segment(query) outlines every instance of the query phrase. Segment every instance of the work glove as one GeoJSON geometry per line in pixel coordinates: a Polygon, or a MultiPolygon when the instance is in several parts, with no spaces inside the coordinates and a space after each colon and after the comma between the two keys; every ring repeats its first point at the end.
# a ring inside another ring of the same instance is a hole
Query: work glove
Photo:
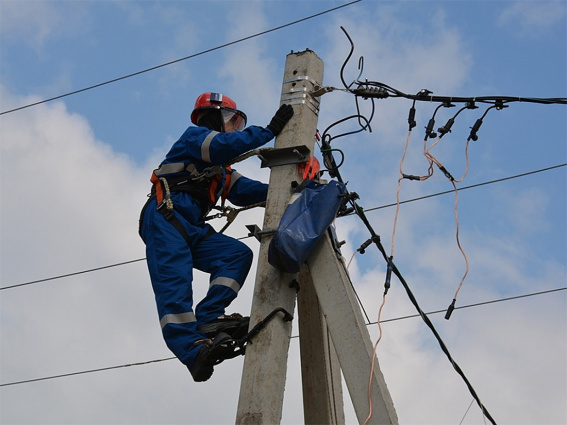
{"type": "Polygon", "coordinates": [[[284,127],[294,114],[293,107],[288,104],[283,104],[277,111],[267,126],[268,129],[271,130],[274,135],[275,136],[279,135],[284,127]]]}

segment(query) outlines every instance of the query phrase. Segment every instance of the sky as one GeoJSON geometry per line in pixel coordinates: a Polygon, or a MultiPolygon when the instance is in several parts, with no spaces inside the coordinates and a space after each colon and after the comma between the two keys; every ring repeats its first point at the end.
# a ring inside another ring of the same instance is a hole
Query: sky
{"type": "MultiPolygon", "coordinates": [[[[244,359],[240,357],[221,364],[207,383],[194,383],[185,367],[172,356],[162,339],[142,243],[137,233],[138,214],[150,189],[149,175],[187,126],[195,98],[204,91],[217,91],[232,97],[248,116],[249,124],[266,125],[278,107],[285,60],[288,53],[312,49],[325,64],[324,85],[338,89],[322,96],[318,125],[321,132],[340,119],[356,113],[355,97],[343,90],[340,71],[351,47],[341,27],[352,37],[356,52],[344,68],[345,80],[379,81],[411,95],[424,88],[439,96],[567,97],[567,4],[563,1],[307,1],[88,1],[0,1],[0,423],[9,424],[234,424],[244,359]],[[289,26],[284,25],[342,5],[346,6],[289,26]],[[46,102],[42,101],[94,86],[98,87],[46,102]],[[122,263],[127,264],[79,274],[75,273],[122,263]],[[132,74],[111,84],[97,85],[132,74]]],[[[567,106],[514,102],[506,109],[489,111],[475,141],[469,144],[469,170],[459,188],[504,179],[458,192],[459,239],[470,269],[457,298],[457,307],[449,321],[440,312],[429,315],[441,337],[497,424],[563,424],[567,422],[567,175],[567,106]]],[[[394,278],[381,315],[383,333],[376,353],[401,424],[488,424],[429,330],[416,314],[400,282],[394,278]]],[[[425,312],[443,311],[450,304],[466,266],[457,244],[453,192],[401,205],[396,229],[394,261],[425,312]]],[[[409,99],[377,99],[371,130],[335,139],[332,146],[345,154],[341,174],[390,254],[400,162],[408,132],[409,99]]],[[[370,234],[358,218],[351,216],[336,220],[342,253],[361,302],[373,343],[378,339],[377,316],[382,297],[386,265],[376,248],[352,256],[370,234]]],[[[470,128],[487,108],[483,105],[464,112],[431,152],[458,178],[465,172],[465,144],[470,128]]],[[[304,423],[296,319],[290,344],[282,424],[304,423]]],[[[428,164],[423,155],[424,129],[437,104],[419,102],[403,168],[407,174],[426,174],[428,164]]],[[[403,181],[399,199],[408,200],[453,189],[449,181],[438,171],[425,182],[403,181]]],[[[262,209],[243,211],[225,233],[241,239],[258,254],[259,242],[247,236],[246,224],[263,225],[262,209]]],[[[251,312],[256,260],[247,281],[228,311],[251,312]]],[[[267,182],[270,174],[255,157],[234,166],[245,175],[267,182]]],[[[196,299],[204,295],[209,277],[197,271],[194,284],[196,299]]],[[[347,388],[343,387],[346,423],[357,423],[347,388]]],[[[330,129],[332,135],[359,129],[354,121],[330,129]]],[[[435,117],[438,127],[457,109],[442,108],[435,117]]],[[[370,115],[370,101],[360,101],[361,111],[370,115]]],[[[219,230],[225,222],[215,219],[214,226],[219,230]]]]}

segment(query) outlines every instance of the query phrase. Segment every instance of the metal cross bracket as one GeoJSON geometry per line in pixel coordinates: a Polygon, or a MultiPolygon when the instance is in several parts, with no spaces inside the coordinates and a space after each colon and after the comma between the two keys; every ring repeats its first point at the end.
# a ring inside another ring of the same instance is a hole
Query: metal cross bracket
{"type": "Polygon", "coordinates": [[[257,155],[261,160],[261,168],[292,164],[296,164],[307,161],[310,156],[310,149],[304,145],[268,150],[257,155]]]}

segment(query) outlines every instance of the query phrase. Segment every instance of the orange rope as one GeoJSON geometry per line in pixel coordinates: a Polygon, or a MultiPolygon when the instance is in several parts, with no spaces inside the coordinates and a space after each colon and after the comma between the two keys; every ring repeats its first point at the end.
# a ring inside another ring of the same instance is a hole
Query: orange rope
{"type": "MultiPolygon", "coordinates": [[[[470,141],[470,137],[466,140],[465,152],[466,164],[464,173],[460,179],[455,179],[447,172],[442,163],[430,152],[440,141],[442,136],[437,137],[435,141],[427,148],[427,135],[423,143],[423,153],[429,164],[427,175],[421,176],[412,176],[412,179],[422,181],[429,179],[434,173],[434,164],[443,172],[451,182],[455,191],[454,211],[456,227],[456,237],[457,245],[465,261],[465,271],[455,293],[454,299],[456,299],[459,292],[469,271],[469,263],[468,258],[461,244],[459,232],[460,230],[458,214],[458,189],[456,185],[464,180],[469,170],[469,157],[468,150],[470,141]]],[[[399,167],[401,176],[398,180],[398,186],[396,194],[396,208],[393,225],[391,247],[391,256],[393,259],[395,246],[395,239],[400,208],[400,196],[402,180],[409,177],[403,172],[403,165],[408,149],[411,132],[410,128],[405,144],[399,167]]]]}
{"type": "Polygon", "coordinates": [[[379,310],[377,323],[379,328],[379,337],[374,345],[373,354],[371,365],[371,369],[369,379],[368,389],[369,409],[369,413],[364,423],[366,425],[370,419],[373,413],[372,402],[372,380],[374,372],[375,364],[376,357],[377,347],[383,335],[380,320],[381,322],[381,313],[386,301],[386,294],[384,294],[382,303],[379,310]]]}
{"type": "Polygon", "coordinates": [[[398,181],[398,187],[396,195],[396,208],[394,220],[392,233],[391,248],[391,257],[394,257],[395,237],[400,207],[400,201],[399,197],[401,189],[401,183],[404,178],[403,165],[407,151],[412,131],[410,130],[407,136],[402,157],[400,161],[399,169],[401,176],[398,181]]]}
{"type": "MultiPolygon", "coordinates": [[[[462,182],[468,173],[469,169],[469,157],[468,150],[470,141],[470,137],[466,142],[465,151],[466,164],[464,173],[460,179],[454,179],[450,174],[446,176],[451,179],[450,180],[453,186],[455,193],[454,212],[456,227],[456,237],[457,245],[465,261],[465,271],[458,286],[453,298],[456,299],[461,288],[469,272],[469,263],[468,258],[461,244],[459,232],[460,230],[458,214],[458,199],[459,201],[458,190],[456,183],[462,182]]],[[[433,163],[446,172],[441,162],[430,153],[430,151],[439,141],[441,137],[438,137],[436,141],[427,149],[424,154],[430,163],[430,171],[433,163]]]]}

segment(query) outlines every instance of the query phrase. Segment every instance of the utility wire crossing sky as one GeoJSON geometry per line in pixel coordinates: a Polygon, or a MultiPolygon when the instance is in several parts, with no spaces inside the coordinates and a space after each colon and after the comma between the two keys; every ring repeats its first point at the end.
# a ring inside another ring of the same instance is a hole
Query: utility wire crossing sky
{"type": "MultiPolygon", "coordinates": [[[[266,125],[278,104],[285,56],[291,51],[313,50],[325,63],[324,86],[338,88],[321,96],[319,132],[330,136],[337,161],[343,156],[339,170],[389,252],[392,234],[401,161],[408,134],[408,114],[418,93],[430,92],[436,100],[482,98],[565,99],[567,92],[567,9],[564,1],[355,1],[213,1],[115,2],[13,1],[0,1],[0,217],[1,397],[0,422],[17,424],[160,423],[231,423],[235,420],[243,358],[223,362],[208,383],[196,384],[163,343],[137,225],[139,211],[146,199],[151,172],[185,129],[196,96],[205,91],[222,92],[234,99],[252,124],[266,125]],[[380,83],[389,97],[356,101],[343,87],[356,80],[380,83]],[[357,119],[333,124],[356,113],[371,119],[368,131],[361,131],[357,119]],[[354,44],[353,56],[342,68],[352,47],[342,27],[354,44]]],[[[459,237],[470,266],[450,321],[443,317],[466,267],[456,242],[453,185],[439,169],[427,181],[402,181],[395,239],[395,262],[421,306],[497,423],[554,424],[567,422],[567,317],[566,144],[567,112],[564,104],[511,102],[486,114],[477,135],[468,145],[468,174],[458,186],[459,237]]],[[[402,320],[416,315],[399,281],[394,276],[381,317],[384,331],[376,352],[401,424],[484,423],[482,413],[421,320],[402,320]]],[[[349,273],[369,323],[376,324],[387,266],[379,252],[367,248],[365,255],[353,255],[369,236],[362,222],[351,214],[336,221],[343,256],[350,260],[349,273]]],[[[464,109],[430,153],[456,178],[464,173],[466,139],[489,104],[464,109]]],[[[414,126],[403,164],[405,174],[427,175],[428,164],[423,147],[429,119],[435,114],[435,133],[465,105],[435,110],[438,103],[415,101],[414,126]]],[[[282,424],[303,423],[298,342],[291,340],[282,424]]],[[[249,237],[245,224],[262,224],[262,209],[242,212],[225,232],[246,242],[258,256],[258,241],[249,237]]],[[[231,309],[249,315],[254,283],[253,271],[231,309]]],[[[270,173],[254,157],[236,165],[246,175],[266,181],[270,173]]],[[[207,289],[208,275],[195,274],[196,299],[207,289]]],[[[346,387],[342,386],[348,423],[356,422],[346,387]]],[[[367,327],[374,342],[378,338],[377,325],[367,327]]],[[[226,222],[212,221],[219,230],[226,222]]]]}

